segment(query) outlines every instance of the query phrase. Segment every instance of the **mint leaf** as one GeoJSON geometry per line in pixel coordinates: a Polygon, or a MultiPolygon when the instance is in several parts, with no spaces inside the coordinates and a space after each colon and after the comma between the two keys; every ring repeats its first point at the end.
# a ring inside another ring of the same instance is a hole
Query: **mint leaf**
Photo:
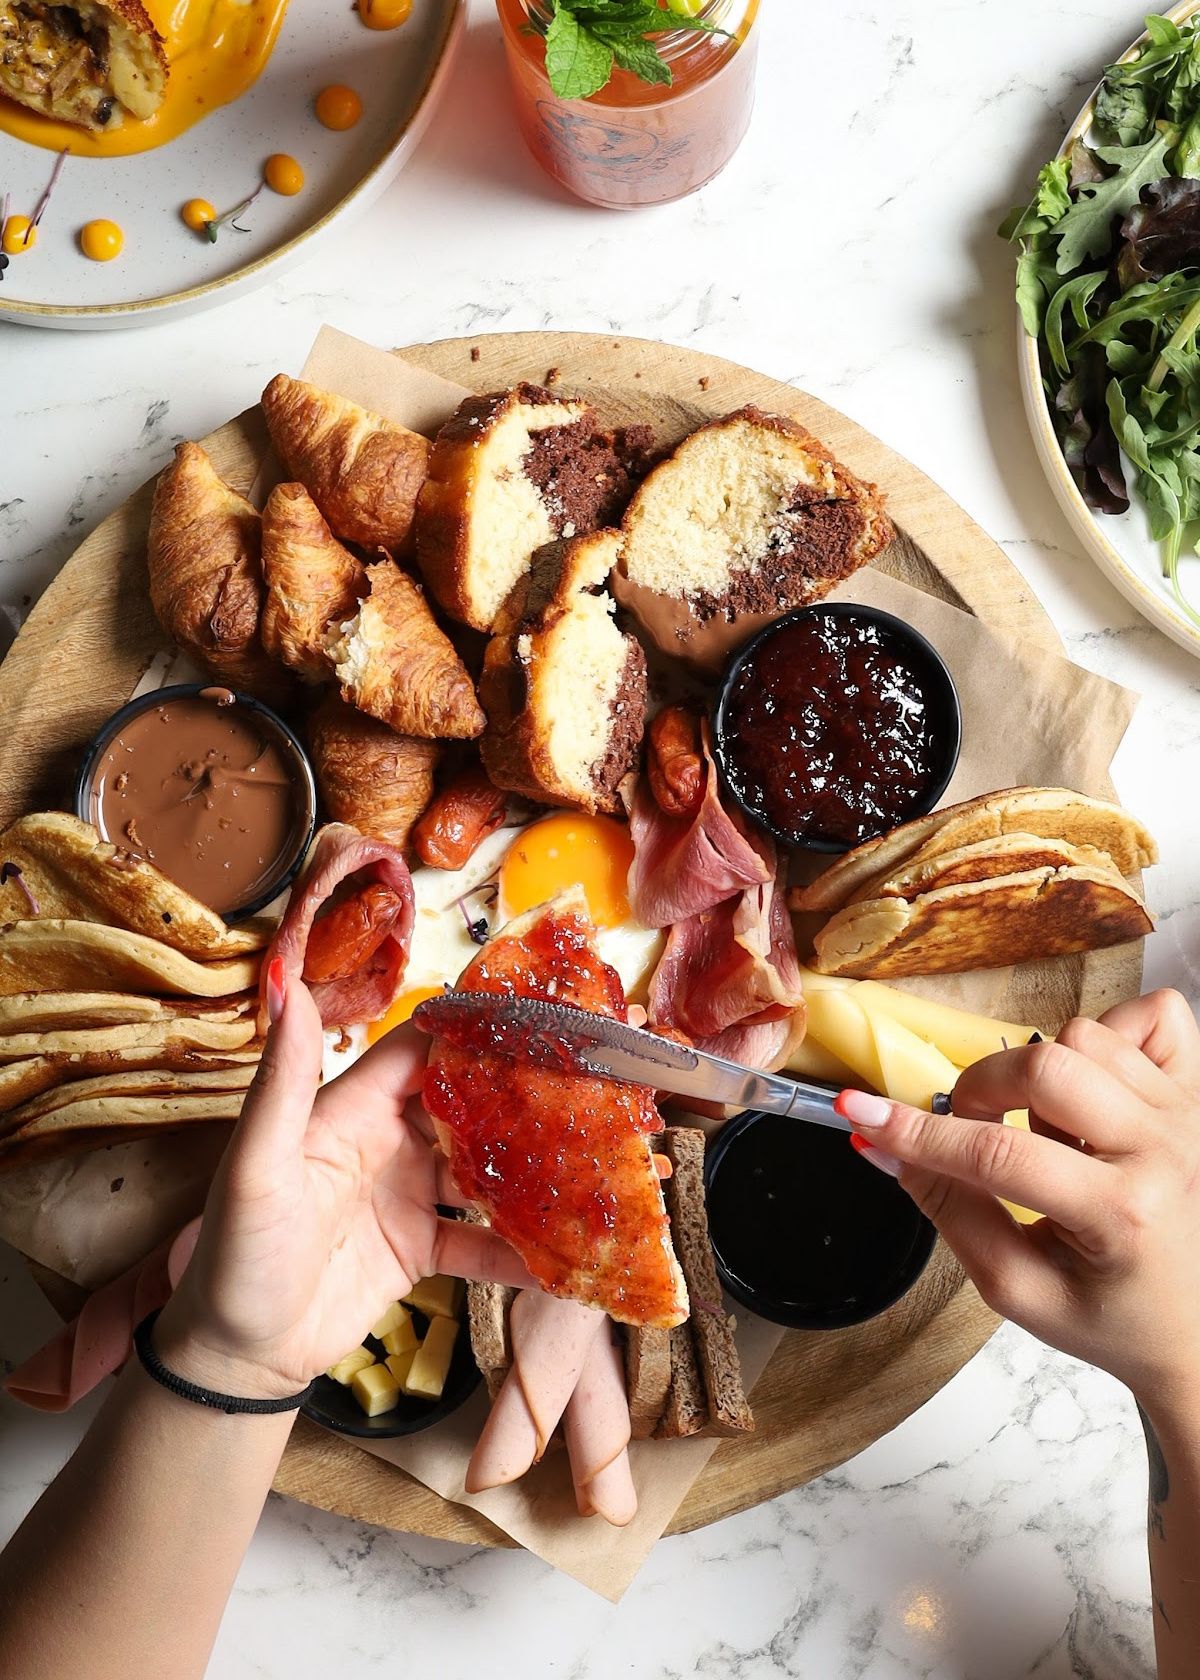
{"type": "Polygon", "coordinates": [[[552,89],[561,99],[585,99],[605,86],[610,77],[614,60],[613,49],[580,23],[572,11],[562,8],[561,3],[549,26],[546,37],[546,70],[552,89]]]}
{"type": "Polygon", "coordinates": [[[1115,172],[1102,182],[1081,187],[1073,204],[1056,226],[1059,242],[1056,266],[1060,274],[1066,274],[1081,266],[1086,259],[1100,257],[1107,253],[1112,243],[1112,224],[1115,217],[1123,217],[1138,201],[1142,187],[1166,175],[1165,154],[1176,138],[1174,131],[1159,132],[1141,147],[1095,147],[1094,151],[1101,161],[1115,167],[1115,172]]]}
{"type": "Polygon", "coordinates": [[[624,36],[612,38],[611,45],[617,64],[622,68],[631,72],[647,83],[671,86],[673,80],[672,71],[655,45],[644,37],[624,36]]]}

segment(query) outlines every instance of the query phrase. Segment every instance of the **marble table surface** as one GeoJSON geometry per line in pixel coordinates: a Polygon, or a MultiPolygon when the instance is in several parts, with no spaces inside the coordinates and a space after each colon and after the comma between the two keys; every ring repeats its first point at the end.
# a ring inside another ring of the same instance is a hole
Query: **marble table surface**
{"type": "MultiPolygon", "coordinates": [[[[1114,770],[1124,800],[1158,832],[1165,858],[1148,883],[1160,925],[1148,955],[1155,977],[1186,984],[1200,948],[1200,873],[1179,773],[1200,749],[1200,665],[1141,621],[1082,555],[1046,490],[1023,423],[1015,372],[1009,256],[992,231],[1072,117],[1098,67],[1137,33],[1139,9],[1120,0],[897,1],[885,8],[850,0],[821,14],[792,0],[766,0],[758,114],[730,169],[697,198],[636,216],[597,212],[562,199],[529,161],[513,128],[491,0],[474,0],[466,47],[444,104],[409,169],[336,248],[221,311],[130,332],[74,335],[0,326],[0,611],[12,627],[87,529],[163,463],[176,439],[200,435],[253,401],[271,373],[297,367],[322,321],[385,345],[484,331],[560,327],[640,334],[717,352],[796,383],[843,409],[929,472],[1001,543],[1050,611],[1073,657],[1145,696],[1114,770]]],[[[536,1673],[590,1680],[612,1675],[803,1676],[818,1680],[1141,1680],[1153,1672],[1142,1533],[1145,1471],[1132,1403],[1118,1385],[1007,1328],[921,1412],[858,1458],[806,1488],[692,1536],[662,1542],[621,1605],[613,1608],[524,1554],[490,1553],[377,1531],[272,1498],[237,1585],[211,1671],[230,1680],[350,1673],[536,1673]]],[[[0,1539],[6,1536],[72,1448],[92,1409],[49,1420],[0,1402],[0,1539]]],[[[12,1254],[0,1254],[0,1364],[26,1353],[53,1320],[12,1254]]]]}

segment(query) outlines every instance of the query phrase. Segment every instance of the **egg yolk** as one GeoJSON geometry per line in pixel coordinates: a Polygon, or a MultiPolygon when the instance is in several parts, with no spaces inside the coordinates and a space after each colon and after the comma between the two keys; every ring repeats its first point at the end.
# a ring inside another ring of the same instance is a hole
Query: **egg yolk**
{"type": "Polygon", "coordinates": [[[614,927],[630,919],[627,879],[634,849],[628,828],[613,819],[563,811],[525,828],[507,853],[498,875],[503,919],[509,919],[539,905],[575,884],[583,887],[593,921],[600,927],[614,927]]]}
{"type": "Polygon", "coordinates": [[[204,233],[208,225],[216,219],[217,213],[211,202],[201,199],[192,199],[183,205],[180,214],[186,226],[197,233],[204,233]]]}
{"type": "Polygon", "coordinates": [[[357,8],[361,19],[367,27],[377,30],[390,30],[403,24],[412,12],[412,0],[357,0],[357,8]]]}
{"type": "Polygon", "coordinates": [[[316,97],[314,109],[318,120],[327,129],[335,131],[345,131],[355,126],[362,116],[362,101],[353,89],[339,84],[334,84],[322,89],[316,97]]]}
{"type": "Polygon", "coordinates": [[[267,185],[271,190],[283,196],[294,196],[303,189],[305,177],[301,165],[293,158],[286,154],[273,154],[267,159],[264,169],[264,178],[267,185]]]}
{"type": "Polygon", "coordinates": [[[443,989],[441,985],[421,987],[415,987],[401,993],[394,1001],[385,1015],[378,1020],[369,1024],[366,1030],[367,1043],[372,1046],[392,1030],[410,1019],[417,1007],[429,998],[442,995],[443,989]]]}
{"type": "Polygon", "coordinates": [[[97,219],[87,223],[80,231],[80,247],[85,257],[97,262],[106,262],[114,259],[120,255],[124,244],[124,233],[116,223],[106,219],[97,219]]]}
{"type": "Polygon", "coordinates": [[[38,233],[28,217],[21,215],[10,215],[5,222],[0,240],[0,247],[6,255],[15,256],[33,248],[37,241],[38,233]]]}

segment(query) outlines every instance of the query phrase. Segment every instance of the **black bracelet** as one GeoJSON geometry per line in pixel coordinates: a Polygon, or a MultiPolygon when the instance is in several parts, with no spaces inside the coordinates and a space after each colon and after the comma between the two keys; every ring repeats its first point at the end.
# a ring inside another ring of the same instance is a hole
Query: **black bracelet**
{"type": "Polygon", "coordinates": [[[200,1387],[170,1371],[161,1361],[152,1344],[151,1335],[160,1312],[154,1311],[145,1317],[134,1330],[133,1345],[143,1368],[159,1384],[182,1399],[230,1414],[276,1414],[298,1409],[308,1397],[315,1386],[315,1380],[300,1393],[293,1396],[275,1399],[235,1397],[200,1387]]]}

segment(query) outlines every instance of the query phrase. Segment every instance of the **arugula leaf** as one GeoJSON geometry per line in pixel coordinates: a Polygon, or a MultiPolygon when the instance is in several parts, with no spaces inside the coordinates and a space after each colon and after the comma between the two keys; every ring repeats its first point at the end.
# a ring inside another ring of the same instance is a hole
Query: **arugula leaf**
{"type": "Polygon", "coordinates": [[[603,88],[610,78],[614,59],[613,49],[581,25],[574,14],[560,5],[550,23],[546,37],[546,64],[547,74],[554,92],[562,99],[584,99],[603,88]]]}
{"type": "Polygon", "coordinates": [[[1159,132],[1141,147],[1097,147],[1093,150],[1102,162],[1115,166],[1115,173],[1097,184],[1081,187],[1073,204],[1057,225],[1060,240],[1056,265],[1060,273],[1066,274],[1079,267],[1086,258],[1102,256],[1110,246],[1112,220],[1127,213],[1138,200],[1142,187],[1163,177],[1166,172],[1165,155],[1174,138],[1173,133],[1159,132]]]}
{"type": "Polygon", "coordinates": [[[1087,305],[1106,278],[1103,270],[1078,276],[1060,286],[1050,301],[1046,314],[1043,330],[1052,361],[1057,370],[1066,377],[1070,371],[1070,363],[1063,342],[1063,311],[1069,303],[1076,326],[1083,328],[1088,327],[1087,305]]]}

